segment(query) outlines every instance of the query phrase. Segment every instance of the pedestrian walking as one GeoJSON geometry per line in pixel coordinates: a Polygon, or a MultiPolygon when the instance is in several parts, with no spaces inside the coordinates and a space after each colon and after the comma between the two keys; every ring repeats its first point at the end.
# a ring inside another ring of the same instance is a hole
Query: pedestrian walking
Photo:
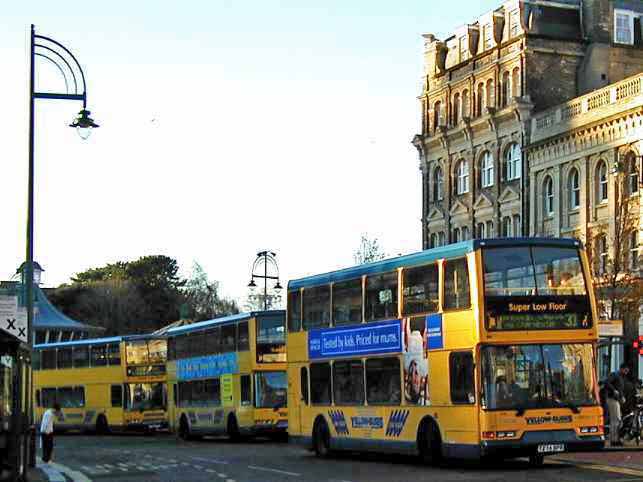
{"type": "Polygon", "coordinates": [[[44,463],[50,463],[51,461],[54,444],[54,417],[59,417],[61,413],[61,408],[58,403],[54,403],[52,408],[46,410],[43,415],[40,428],[43,454],[42,459],[44,463]]]}
{"type": "Polygon", "coordinates": [[[625,392],[625,382],[630,370],[628,365],[624,363],[620,365],[620,370],[609,375],[606,385],[606,392],[610,423],[610,446],[623,446],[620,439],[619,432],[622,417],[621,404],[625,402],[624,396],[625,392]]]}

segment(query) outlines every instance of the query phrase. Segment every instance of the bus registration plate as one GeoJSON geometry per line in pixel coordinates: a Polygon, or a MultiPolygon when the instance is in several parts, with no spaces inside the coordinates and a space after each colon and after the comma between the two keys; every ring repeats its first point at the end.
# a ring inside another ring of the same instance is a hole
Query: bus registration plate
{"type": "Polygon", "coordinates": [[[565,450],[565,445],[563,444],[540,444],[537,448],[537,452],[542,454],[543,453],[555,453],[564,452],[565,450]]]}

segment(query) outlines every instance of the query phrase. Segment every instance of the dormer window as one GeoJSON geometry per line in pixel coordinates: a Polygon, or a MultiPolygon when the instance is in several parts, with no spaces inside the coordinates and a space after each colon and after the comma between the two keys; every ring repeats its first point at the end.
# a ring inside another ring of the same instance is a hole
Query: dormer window
{"type": "Polygon", "coordinates": [[[509,14],[509,37],[512,38],[517,37],[519,33],[520,23],[519,10],[515,9],[517,10],[512,10],[509,14]]]}
{"type": "Polygon", "coordinates": [[[483,27],[484,42],[483,45],[484,52],[492,48],[493,42],[493,32],[492,25],[490,24],[488,24],[483,27]]]}
{"type": "Polygon", "coordinates": [[[623,10],[618,10],[614,9],[614,43],[633,45],[634,43],[634,19],[635,15],[634,12],[623,10]]]}
{"type": "Polygon", "coordinates": [[[463,36],[458,39],[459,45],[459,61],[461,62],[466,61],[469,57],[468,58],[469,53],[468,46],[468,38],[465,36],[463,36]]]}

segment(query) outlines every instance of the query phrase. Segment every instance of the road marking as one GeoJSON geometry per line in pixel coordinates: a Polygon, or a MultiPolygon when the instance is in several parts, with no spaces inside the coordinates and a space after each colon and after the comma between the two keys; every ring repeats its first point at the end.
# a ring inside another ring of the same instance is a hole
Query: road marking
{"type": "Polygon", "coordinates": [[[206,472],[211,473],[216,473],[216,471],[212,469],[205,469],[206,472]]]}
{"type": "Polygon", "coordinates": [[[614,466],[610,466],[598,464],[588,463],[579,463],[569,460],[554,459],[550,459],[548,462],[561,465],[569,465],[580,468],[585,469],[616,473],[624,475],[630,475],[634,476],[643,477],[643,470],[639,470],[622,467],[614,466]]]}
{"type": "Polygon", "coordinates": [[[48,464],[42,463],[37,463],[37,467],[44,472],[50,482],[66,482],[66,479],[62,473],[52,467],[48,464]]]}
{"type": "Polygon", "coordinates": [[[63,473],[68,476],[75,482],[91,482],[91,480],[82,473],[74,470],[64,465],[56,463],[49,464],[55,469],[63,473]]]}
{"type": "Polygon", "coordinates": [[[277,469],[263,467],[255,466],[248,466],[249,469],[264,471],[282,474],[284,475],[295,476],[301,476],[301,474],[292,472],[284,471],[277,469]]]}
{"type": "Polygon", "coordinates": [[[192,460],[210,463],[215,464],[221,464],[225,465],[229,464],[229,462],[222,460],[213,459],[198,457],[190,457],[192,460]]]}
{"type": "Polygon", "coordinates": [[[225,478],[227,477],[226,474],[222,473],[217,473],[217,476],[221,478],[225,478]]]}

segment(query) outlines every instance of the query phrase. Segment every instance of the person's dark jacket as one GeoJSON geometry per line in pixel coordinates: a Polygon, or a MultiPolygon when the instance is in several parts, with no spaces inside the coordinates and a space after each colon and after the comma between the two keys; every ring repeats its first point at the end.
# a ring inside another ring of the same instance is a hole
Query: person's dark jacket
{"type": "Polygon", "coordinates": [[[606,385],[606,391],[607,397],[616,400],[620,401],[624,394],[624,380],[620,373],[616,372],[610,374],[607,380],[606,385]]]}

